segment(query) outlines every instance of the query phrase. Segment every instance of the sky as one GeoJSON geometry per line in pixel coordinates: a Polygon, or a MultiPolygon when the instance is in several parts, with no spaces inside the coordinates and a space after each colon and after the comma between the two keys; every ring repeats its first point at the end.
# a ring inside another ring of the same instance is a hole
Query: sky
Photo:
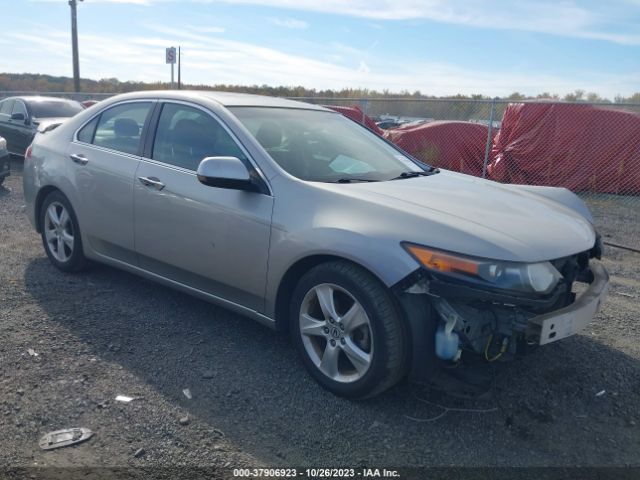
{"type": "MultiPolygon", "coordinates": [[[[547,92],[562,95],[580,89],[613,99],[617,95],[627,96],[640,91],[640,0],[343,0],[86,0],[78,5],[81,77],[94,79],[109,78],[139,81],[169,81],[171,68],[165,64],[165,47],[182,46],[182,82],[194,84],[283,85],[323,89],[364,88],[396,92],[417,90],[430,95],[479,94],[502,97],[516,91],[529,95],[547,92]]],[[[4,28],[0,40],[0,72],[31,73],[72,76],[69,5],[66,0],[0,0],[4,28]]]]}

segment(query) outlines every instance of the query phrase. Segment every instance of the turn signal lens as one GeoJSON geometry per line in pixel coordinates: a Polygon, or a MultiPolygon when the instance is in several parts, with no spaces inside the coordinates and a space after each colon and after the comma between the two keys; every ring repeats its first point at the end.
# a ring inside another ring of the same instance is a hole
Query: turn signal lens
{"type": "Polygon", "coordinates": [[[479,264],[471,260],[451,255],[438,251],[428,249],[424,247],[413,245],[406,245],[407,250],[421,263],[427,268],[445,273],[462,273],[474,275],[478,275],[479,271],[479,264]]]}

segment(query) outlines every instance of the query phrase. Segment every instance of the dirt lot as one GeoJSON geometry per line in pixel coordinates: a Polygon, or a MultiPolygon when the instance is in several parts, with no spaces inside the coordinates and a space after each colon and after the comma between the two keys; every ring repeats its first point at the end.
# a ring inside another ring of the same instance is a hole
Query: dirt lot
{"type": "Polygon", "coordinates": [[[20,162],[14,162],[14,173],[0,190],[0,399],[0,466],[241,466],[254,465],[291,466],[530,466],[640,466],[640,255],[609,249],[605,263],[612,275],[611,293],[598,318],[580,335],[545,347],[515,362],[494,367],[495,380],[486,399],[462,402],[404,383],[376,399],[358,403],[339,399],[322,390],[305,372],[287,338],[225,310],[103,265],[79,275],[63,275],[46,260],[38,235],[29,226],[23,208],[20,162]],[[96,434],[88,443],[45,453],[38,448],[38,439],[46,432],[70,426],[90,427],[96,434]],[[118,393],[140,398],[127,405],[113,401],[118,393]],[[438,405],[469,408],[478,411],[446,411],[438,405]],[[182,390],[189,387],[193,398],[187,399],[182,390]]]}

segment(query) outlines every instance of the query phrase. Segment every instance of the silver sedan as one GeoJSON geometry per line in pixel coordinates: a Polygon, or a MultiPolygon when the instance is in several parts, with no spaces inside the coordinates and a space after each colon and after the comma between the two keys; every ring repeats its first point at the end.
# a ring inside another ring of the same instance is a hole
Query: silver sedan
{"type": "Polygon", "coordinates": [[[164,91],[126,94],[103,101],[37,137],[25,153],[24,186],[28,217],[42,237],[45,252],[54,266],[65,272],[80,271],[91,260],[121,268],[240,312],[272,328],[290,331],[308,371],[323,386],[338,395],[359,398],[376,395],[408,376],[415,381],[427,381],[442,368],[481,356],[486,361],[506,360],[528,348],[562,339],[579,331],[594,316],[606,291],[609,278],[599,263],[601,245],[584,202],[565,189],[504,185],[430,167],[421,163],[363,127],[334,112],[317,106],[280,99],[229,93],[164,91]],[[573,288],[575,282],[587,284],[578,298],[573,288]]]}

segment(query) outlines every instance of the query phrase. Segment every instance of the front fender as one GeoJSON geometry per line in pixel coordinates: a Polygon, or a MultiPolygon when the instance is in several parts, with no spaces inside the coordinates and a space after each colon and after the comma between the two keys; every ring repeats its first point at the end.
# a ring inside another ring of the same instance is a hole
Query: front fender
{"type": "Polygon", "coordinates": [[[418,268],[415,260],[408,255],[399,244],[389,240],[380,240],[347,229],[324,227],[296,231],[295,233],[283,231],[276,228],[272,229],[266,295],[266,309],[268,315],[273,315],[278,291],[282,280],[291,267],[306,258],[317,256],[328,256],[342,258],[353,262],[368,270],[389,288],[418,268]]]}

